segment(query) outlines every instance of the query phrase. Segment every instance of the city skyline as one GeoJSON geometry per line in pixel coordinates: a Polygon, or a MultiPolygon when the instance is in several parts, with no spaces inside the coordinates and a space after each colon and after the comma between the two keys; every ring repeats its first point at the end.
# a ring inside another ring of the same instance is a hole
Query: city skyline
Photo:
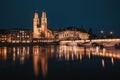
{"type": "Polygon", "coordinates": [[[23,28],[32,29],[33,23],[32,25],[32,20],[34,16],[34,12],[37,10],[38,13],[41,13],[44,9],[47,13],[48,21],[48,26],[53,29],[62,28],[70,26],[74,26],[79,27],[82,25],[88,31],[89,28],[93,28],[93,32],[99,34],[100,32],[100,30],[104,30],[105,35],[106,34],[109,34],[109,32],[113,31],[113,34],[119,35],[120,23],[119,24],[120,18],[119,3],[120,1],[118,0],[113,0],[115,1],[109,0],[105,0],[107,1],[102,0],[94,1],[96,0],[88,1],[90,0],[82,1],[84,0],[78,1],[80,0],[70,1],[63,1],[65,0],[57,1],[52,0],[50,1],[44,0],[34,1],[30,0],[22,1],[18,1],[12,0],[14,1],[5,0],[1,0],[0,3],[1,10],[2,12],[0,17],[0,21],[1,29],[3,28],[7,29],[8,28],[23,28]]]}
{"type": "Polygon", "coordinates": [[[119,75],[120,73],[120,33],[120,4],[119,6],[120,0],[0,0],[0,80],[18,80],[18,79],[22,80],[26,79],[27,80],[70,80],[68,79],[77,80],[75,79],[82,80],[113,80],[120,79],[119,75]]]}

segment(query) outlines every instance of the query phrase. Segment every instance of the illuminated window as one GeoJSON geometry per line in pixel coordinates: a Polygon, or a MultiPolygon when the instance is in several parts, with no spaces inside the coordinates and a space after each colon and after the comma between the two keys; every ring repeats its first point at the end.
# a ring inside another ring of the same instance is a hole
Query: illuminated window
{"type": "Polygon", "coordinates": [[[20,37],[18,34],[17,37],[20,37]]]}

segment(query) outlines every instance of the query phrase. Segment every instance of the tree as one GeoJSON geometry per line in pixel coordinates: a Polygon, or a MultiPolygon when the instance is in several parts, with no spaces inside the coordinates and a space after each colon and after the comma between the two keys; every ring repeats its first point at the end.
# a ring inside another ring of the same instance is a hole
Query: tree
{"type": "Polygon", "coordinates": [[[91,36],[93,33],[92,28],[89,28],[88,32],[91,36]]]}
{"type": "Polygon", "coordinates": [[[89,37],[90,40],[93,39],[93,35],[92,28],[89,28],[88,32],[90,36],[89,37]]]}

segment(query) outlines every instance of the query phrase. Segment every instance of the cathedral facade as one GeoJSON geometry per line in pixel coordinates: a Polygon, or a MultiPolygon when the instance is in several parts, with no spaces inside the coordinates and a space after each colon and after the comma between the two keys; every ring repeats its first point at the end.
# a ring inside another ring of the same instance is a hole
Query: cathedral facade
{"type": "Polygon", "coordinates": [[[35,12],[33,22],[33,38],[45,38],[43,39],[47,38],[45,39],[54,38],[53,36],[53,32],[52,31],[48,29],[47,22],[46,12],[44,11],[42,12],[41,23],[40,22],[39,17],[37,12],[35,12]]]}
{"type": "Polygon", "coordinates": [[[40,38],[45,39],[51,39],[64,40],[79,39],[85,39],[83,40],[89,39],[89,34],[85,32],[83,32],[79,30],[68,29],[60,31],[59,30],[57,31],[53,31],[49,29],[48,30],[47,21],[46,12],[44,11],[42,12],[41,23],[40,22],[39,17],[37,12],[35,12],[33,22],[33,38],[36,39],[42,39],[40,38]]]}

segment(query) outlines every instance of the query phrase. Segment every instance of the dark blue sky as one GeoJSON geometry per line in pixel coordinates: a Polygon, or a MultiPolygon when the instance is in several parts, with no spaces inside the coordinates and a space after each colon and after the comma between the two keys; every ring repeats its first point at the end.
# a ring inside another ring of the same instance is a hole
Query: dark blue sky
{"type": "Polygon", "coordinates": [[[49,26],[52,28],[61,28],[69,26],[79,26],[83,25],[84,28],[88,30],[88,28],[92,27],[94,32],[97,33],[99,33],[101,29],[103,29],[108,33],[109,31],[113,31],[115,35],[116,34],[120,34],[120,0],[0,0],[0,28],[25,28],[32,29],[32,24],[34,12],[37,10],[39,14],[39,17],[41,17],[41,13],[44,8],[47,13],[48,21],[49,26]]]}

